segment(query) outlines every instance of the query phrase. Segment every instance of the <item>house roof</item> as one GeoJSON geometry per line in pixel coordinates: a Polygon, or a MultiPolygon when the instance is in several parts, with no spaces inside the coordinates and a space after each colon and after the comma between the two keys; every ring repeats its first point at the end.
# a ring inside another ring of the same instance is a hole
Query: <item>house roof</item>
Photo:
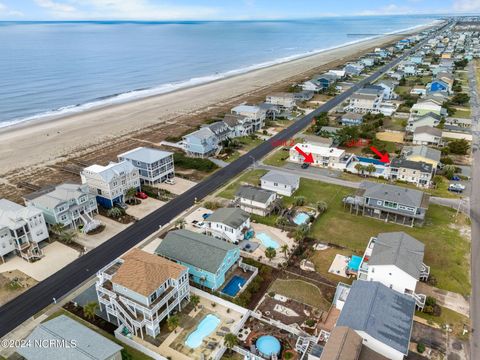
{"type": "Polygon", "coordinates": [[[211,137],[216,137],[215,133],[208,127],[201,127],[199,130],[195,131],[184,136],[186,138],[191,137],[195,137],[201,140],[204,139],[213,138],[211,137]]]}
{"type": "Polygon", "coordinates": [[[380,233],[376,238],[372,253],[369,260],[369,265],[394,265],[413,277],[418,280],[423,266],[424,252],[425,247],[424,244],[404,232],[391,232],[387,233],[380,233]]]}
{"type": "Polygon", "coordinates": [[[148,253],[137,248],[134,248],[125,255],[120,258],[124,261],[112,278],[112,282],[127,288],[135,292],[144,296],[149,296],[157,289],[169,279],[178,279],[186,269],[184,266],[152,254],[148,253]]]}
{"type": "Polygon", "coordinates": [[[265,203],[269,200],[272,195],[277,193],[272,191],[256,187],[247,185],[242,185],[237,191],[235,195],[238,197],[248,199],[256,202],[265,203]]]}
{"type": "Polygon", "coordinates": [[[295,99],[295,94],[290,92],[277,92],[268,95],[267,98],[271,97],[275,97],[288,99],[293,100],[295,99]]]}
{"type": "Polygon", "coordinates": [[[324,137],[313,135],[301,134],[296,137],[303,140],[303,143],[308,143],[316,145],[324,146],[328,147],[332,146],[333,142],[333,138],[324,137]]]}
{"type": "Polygon", "coordinates": [[[33,346],[21,347],[17,348],[17,353],[28,360],[42,360],[46,359],[53,360],[63,360],[67,359],[84,360],[89,360],[96,359],[100,360],[111,359],[117,353],[122,350],[121,346],[74,320],[64,315],[60,315],[37,326],[25,340],[32,342],[33,346]],[[65,341],[69,342],[76,341],[76,346],[34,346],[36,342],[47,341],[49,340],[56,341],[65,341]]]}
{"type": "Polygon", "coordinates": [[[204,126],[208,128],[215,134],[215,135],[220,136],[228,133],[230,130],[227,124],[223,121],[219,121],[212,123],[204,126]]]}
{"type": "Polygon", "coordinates": [[[438,114],[431,112],[429,112],[421,116],[416,119],[417,121],[428,118],[432,118],[438,121],[440,121],[442,117],[438,114]]]}
{"type": "Polygon", "coordinates": [[[406,168],[420,171],[424,173],[432,173],[433,168],[431,164],[420,161],[414,161],[402,158],[396,158],[392,159],[390,163],[390,167],[399,168],[406,168]]]}
{"type": "Polygon", "coordinates": [[[300,178],[299,176],[279,171],[275,171],[273,170],[271,171],[270,171],[261,178],[261,180],[269,181],[294,187],[298,186],[300,178]]]}
{"type": "Polygon", "coordinates": [[[194,266],[212,273],[216,273],[222,264],[228,252],[237,249],[237,246],[225,241],[209,236],[187,230],[182,229],[178,230],[170,231],[154,252],[159,255],[194,266]]]}
{"type": "Polygon", "coordinates": [[[427,146],[425,145],[422,145],[418,146],[412,146],[404,147],[403,150],[404,157],[405,155],[407,159],[412,156],[420,156],[433,161],[440,162],[441,156],[441,151],[427,146]]]}
{"type": "Polygon", "coordinates": [[[50,209],[54,208],[61,203],[68,201],[74,198],[77,198],[83,195],[89,195],[88,187],[84,185],[68,183],[64,183],[59,185],[53,186],[49,186],[32,193],[25,196],[25,199],[34,201],[37,204],[39,204],[43,207],[50,209]]]}
{"type": "Polygon", "coordinates": [[[135,171],[138,172],[135,166],[130,162],[125,160],[117,163],[115,162],[110,162],[107,166],[97,165],[92,165],[84,169],[83,172],[96,174],[100,176],[104,182],[108,183],[116,177],[120,176],[121,173],[125,173],[127,174],[135,171]]]}
{"type": "Polygon", "coordinates": [[[363,339],[355,331],[348,327],[344,326],[336,326],[331,333],[321,355],[320,360],[358,360],[362,349],[363,339]]]}
{"type": "Polygon", "coordinates": [[[38,209],[32,206],[28,206],[26,207],[6,199],[0,199],[0,228],[4,226],[13,229],[24,223],[24,220],[36,215],[42,214],[41,210],[38,209]]]}
{"type": "Polygon", "coordinates": [[[408,354],[409,343],[412,329],[413,319],[415,308],[415,301],[411,296],[400,293],[387,287],[379,282],[357,281],[353,282],[349,294],[338,319],[337,326],[346,326],[358,331],[363,331],[377,340],[404,354],[408,354]]]}
{"type": "Polygon", "coordinates": [[[243,224],[246,220],[250,218],[250,215],[245,211],[238,208],[220,208],[211,214],[206,220],[208,222],[216,222],[224,224],[236,229],[243,224]]]}
{"type": "Polygon", "coordinates": [[[250,122],[246,116],[238,114],[226,114],[223,119],[223,120],[228,126],[233,127],[241,124],[244,123],[250,122]]]}
{"type": "Polygon", "coordinates": [[[118,157],[124,158],[140,162],[149,163],[154,163],[174,154],[172,152],[164,151],[152,148],[144,147],[138,147],[134,149],[118,155],[118,157]]]}
{"type": "Polygon", "coordinates": [[[408,206],[423,208],[428,207],[428,201],[425,200],[425,193],[419,190],[402,187],[394,185],[370,182],[369,181],[365,181],[360,184],[357,194],[366,197],[383,200],[399,203],[408,206]]]}
{"type": "Polygon", "coordinates": [[[356,113],[349,112],[341,116],[342,119],[358,120],[362,120],[363,118],[363,114],[357,113],[356,113]]]}
{"type": "Polygon", "coordinates": [[[424,133],[426,133],[433,136],[440,137],[442,136],[442,130],[429,126],[419,126],[421,127],[417,127],[414,132],[414,135],[424,133]]]}

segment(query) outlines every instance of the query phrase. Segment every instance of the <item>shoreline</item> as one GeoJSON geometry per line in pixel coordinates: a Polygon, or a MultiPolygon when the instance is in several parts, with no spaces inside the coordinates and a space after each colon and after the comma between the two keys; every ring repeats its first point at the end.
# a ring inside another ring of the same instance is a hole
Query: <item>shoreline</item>
{"type": "MultiPolygon", "coordinates": [[[[306,76],[309,72],[335,62],[344,62],[369,50],[392,42],[402,36],[393,34],[381,36],[328,50],[301,58],[198,85],[158,95],[151,96],[122,103],[109,105],[52,119],[40,119],[29,122],[23,122],[0,130],[0,142],[4,145],[0,151],[0,168],[3,174],[22,168],[26,169],[54,163],[85,150],[96,151],[113,144],[122,138],[129,138],[143,131],[147,131],[156,126],[160,136],[169,134],[165,129],[182,130],[194,126],[203,113],[227,106],[231,103],[241,103],[261,92],[273,91],[272,87],[285,86],[295,78],[306,76]],[[179,118],[185,118],[183,122],[179,118]]],[[[416,27],[411,33],[417,33],[434,24],[416,27]]]]}

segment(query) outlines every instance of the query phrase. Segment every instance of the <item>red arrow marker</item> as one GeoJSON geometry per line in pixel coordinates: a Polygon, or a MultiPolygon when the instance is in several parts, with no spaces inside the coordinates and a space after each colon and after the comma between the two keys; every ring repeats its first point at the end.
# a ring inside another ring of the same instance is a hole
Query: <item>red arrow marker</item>
{"type": "Polygon", "coordinates": [[[390,162],[388,153],[387,151],[384,155],[373,146],[370,147],[370,148],[372,152],[374,152],[378,157],[379,155],[379,161],[383,162],[384,163],[388,163],[390,162]]]}
{"type": "Polygon", "coordinates": [[[307,154],[297,146],[295,146],[295,150],[304,157],[304,162],[307,163],[313,163],[314,161],[313,157],[311,153],[307,154]]]}

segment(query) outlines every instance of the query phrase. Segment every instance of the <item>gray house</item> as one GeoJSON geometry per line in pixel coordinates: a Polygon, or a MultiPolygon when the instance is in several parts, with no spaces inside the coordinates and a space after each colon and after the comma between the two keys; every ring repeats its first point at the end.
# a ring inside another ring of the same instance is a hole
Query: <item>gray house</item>
{"type": "Polygon", "coordinates": [[[122,360],[121,352],[122,347],[114,342],[102,336],[98,333],[64,315],[62,315],[45,322],[37,326],[25,340],[33,346],[17,347],[17,353],[25,359],[30,360],[63,360],[67,359],[84,360],[98,359],[99,360],[122,360]],[[57,344],[53,347],[51,344],[57,344]]]}
{"type": "Polygon", "coordinates": [[[252,120],[246,116],[238,114],[226,114],[223,119],[223,122],[227,124],[231,130],[231,137],[239,137],[248,135],[254,132],[252,120]]]}
{"type": "Polygon", "coordinates": [[[336,325],[348,327],[356,331],[363,339],[364,345],[389,359],[396,360],[403,360],[404,356],[408,355],[410,339],[413,325],[413,319],[415,308],[415,301],[411,296],[399,293],[378,282],[372,281],[354,281],[339,317],[336,325]]]}
{"type": "Polygon", "coordinates": [[[174,164],[173,153],[156,149],[143,147],[139,147],[119,155],[118,156],[119,161],[128,161],[139,170],[140,179],[143,183],[152,184],[158,183],[174,177],[174,164]]]}
{"type": "Polygon", "coordinates": [[[275,205],[277,198],[277,193],[273,191],[251,186],[244,185],[239,188],[235,195],[235,202],[239,205],[242,210],[255,214],[263,216],[267,216],[273,209],[275,205]]]}
{"type": "Polygon", "coordinates": [[[264,189],[274,191],[280,195],[291,196],[298,188],[300,184],[300,176],[278,171],[270,171],[260,179],[261,183],[261,188],[264,189]]]}
{"type": "Polygon", "coordinates": [[[211,129],[207,127],[203,127],[196,131],[184,136],[183,139],[183,143],[184,149],[187,155],[193,157],[199,157],[201,158],[208,157],[215,154],[219,150],[219,146],[220,140],[216,135],[211,129]]]}
{"type": "Polygon", "coordinates": [[[385,221],[390,221],[404,225],[413,226],[417,224],[423,225],[429,202],[429,195],[421,191],[388,184],[376,183],[366,181],[361,183],[355,195],[344,198],[343,201],[345,205],[350,207],[350,211],[353,212],[385,221]]]}

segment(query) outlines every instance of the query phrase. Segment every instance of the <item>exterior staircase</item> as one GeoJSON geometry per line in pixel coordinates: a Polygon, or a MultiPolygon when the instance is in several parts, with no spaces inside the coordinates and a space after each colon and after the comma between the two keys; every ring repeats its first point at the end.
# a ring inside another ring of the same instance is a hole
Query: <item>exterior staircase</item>
{"type": "Polygon", "coordinates": [[[87,233],[95,229],[102,224],[101,223],[101,222],[92,218],[89,214],[85,212],[84,214],[80,213],[79,216],[82,221],[84,225],[82,231],[83,233],[87,233]]]}

